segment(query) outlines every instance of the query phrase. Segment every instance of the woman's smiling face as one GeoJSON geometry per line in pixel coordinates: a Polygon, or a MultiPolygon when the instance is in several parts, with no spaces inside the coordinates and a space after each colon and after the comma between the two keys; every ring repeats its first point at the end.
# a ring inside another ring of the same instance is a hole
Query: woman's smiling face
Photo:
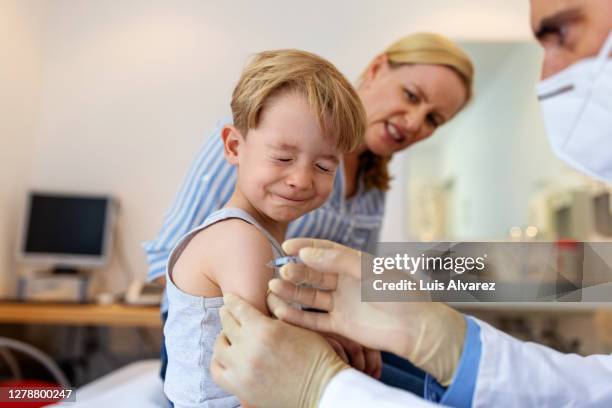
{"type": "Polygon", "coordinates": [[[367,117],[367,128],[365,136],[365,143],[368,150],[380,156],[388,156],[430,136],[440,126],[452,118],[465,104],[468,98],[466,87],[459,75],[451,68],[440,65],[414,64],[404,64],[393,67],[389,63],[386,56],[382,55],[377,58],[367,71],[358,91],[365,108],[367,117]]]}

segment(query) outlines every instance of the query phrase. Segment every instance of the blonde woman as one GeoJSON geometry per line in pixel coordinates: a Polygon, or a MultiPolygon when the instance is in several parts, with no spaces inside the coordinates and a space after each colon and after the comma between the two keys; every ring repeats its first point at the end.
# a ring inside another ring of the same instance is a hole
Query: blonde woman
{"type": "MultiPolygon", "coordinates": [[[[377,241],[384,214],[385,192],[389,189],[390,179],[387,166],[393,154],[429,137],[464,108],[471,98],[474,69],[469,57],[453,42],[439,35],[426,33],[418,33],[401,38],[372,60],[357,82],[356,89],[365,109],[367,120],[364,140],[356,150],[343,155],[329,199],[324,205],[292,222],[287,231],[287,237],[313,237],[331,240],[361,250],[371,250],[377,241]]],[[[166,214],[160,233],[155,240],[144,243],[149,265],[148,279],[163,281],[169,255],[178,240],[226,203],[232,194],[236,179],[236,170],[224,160],[220,130],[229,122],[223,122],[210,137],[198,155],[171,208],[166,214]]],[[[355,366],[376,376],[380,375],[380,357],[377,353],[344,343],[345,357],[355,366]]],[[[165,375],[166,352],[162,341],[162,379],[165,375]]],[[[167,317],[167,301],[161,307],[163,322],[167,317]]]]}

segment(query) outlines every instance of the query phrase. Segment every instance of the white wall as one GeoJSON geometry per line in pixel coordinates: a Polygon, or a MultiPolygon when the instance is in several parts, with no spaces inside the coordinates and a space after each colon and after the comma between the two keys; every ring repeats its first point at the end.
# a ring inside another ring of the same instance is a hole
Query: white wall
{"type": "Polygon", "coordinates": [[[478,98],[473,105],[469,116],[465,115],[452,131],[454,133],[445,149],[445,174],[456,174],[454,221],[454,236],[458,239],[506,238],[512,226],[526,227],[528,218],[528,205],[538,187],[559,172],[561,163],[552,153],[549,147],[534,88],[540,75],[541,50],[534,44],[519,43],[502,46],[489,46],[472,47],[473,53],[481,59],[498,60],[498,68],[488,77],[488,84],[477,84],[478,98]]]}
{"type": "MultiPolygon", "coordinates": [[[[441,0],[420,1],[394,0],[379,2],[365,1],[251,1],[225,2],[190,0],[177,1],[137,0],[118,2],[91,0],[57,0],[46,3],[43,43],[40,55],[42,71],[41,96],[41,115],[25,187],[87,192],[110,192],[120,199],[122,206],[122,229],[128,260],[137,274],[144,276],[146,266],[140,242],[155,236],[162,218],[181,182],[194,155],[217,120],[229,110],[230,92],[249,54],[265,49],[292,47],[310,50],[330,59],[351,78],[355,78],[373,56],[401,34],[420,30],[437,31],[455,38],[476,40],[529,39],[528,1],[504,0],[441,0]]],[[[26,2],[31,11],[37,11],[40,3],[26,2]]],[[[23,23],[22,29],[34,31],[32,21],[23,23]]],[[[122,277],[114,274],[113,279],[121,284],[122,277]]]]}
{"type": "Polygon", "coordinates": [[[39,31],[44,23],[45,6],[41,4],[40,8],[31,7],[31,2],[16,0],[2,0],[0,4],[0,296],[7,294],[12,289],[14,282],[14,258],[19,212],[24,203],[25,191],[33,157],[32,152],[36,135],[40,103],[40,60],[39,31]]]}
{"type": "Polygon", "coordinates": [[[476,68],[475,97],[466,110],[428,140],[395,157],[393,165],[400,176],[394,185],[391,194],[402,199],[390,200],[383,240],[401,241],[416,238],[418,229],[414,218],[426,205],[414,200],[415,186],[454,181],[453,193],[447,203],[450,207],[449,227],[442,238],[456,240],[507,239],[510,227],[517,226],[527,227],[529,205],[536,193],[561,178],[567,178],[566,166],[553,154],[549,146],[536,96],[535,87],[540,75],[542,51],[534,42],[514,41],[494,44],[489,42],[463,42],[463,46],[474,61],[476,68]],[[390,223],[392,213],[400,217],[400,213],[412,215],[401,223],[390,223]]]}

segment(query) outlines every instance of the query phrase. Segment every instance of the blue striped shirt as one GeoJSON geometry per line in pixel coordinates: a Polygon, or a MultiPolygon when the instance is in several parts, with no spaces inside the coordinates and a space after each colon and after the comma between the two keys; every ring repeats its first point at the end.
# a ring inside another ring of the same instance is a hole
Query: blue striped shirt
{"type": "MultiPolygon", "coordinates": [[[[164,275],[168,258],[176,243],[187,233],[201,224],[211,214],[222,207],[229,199],[233,192],[237,176],[235,167],[226,162],[223,153],[223,143],[220,135],[222,127],[231,121],[227,120],[220,123],[199,153],[171,208],[165,213],[163,225],[156,239],[143,243],[149,267],[148,280],[153,280],[164,275]]],[[[311,237],[331,240],[358,249],[371,251],[375,248],[383,218],[385,193],[377,189],[370,189],[366,191],[362,180],[359,179],[357,193],[349,199],[345,198],[344,168],[340,165],[334,180],[334,185],[329,198],[323,206],[304,215],[290,224],[287,233],[287,238],[298,237],[311,237]]],[[[161,311],[166,311],[165,301],[161,311]]]]}

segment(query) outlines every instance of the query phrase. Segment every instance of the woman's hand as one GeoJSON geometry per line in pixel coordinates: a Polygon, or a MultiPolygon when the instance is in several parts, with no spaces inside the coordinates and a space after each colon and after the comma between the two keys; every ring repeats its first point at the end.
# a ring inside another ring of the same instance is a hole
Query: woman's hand
{"type": "MultiPolygon", "coordinates": [[[[369,255],[329,241],[314,239],[298,238],[286,241],[282,246],[289,255],[299,255],[304,264],[287,264],[281,268],[280,273],[283,279],[274,279],[269,282],[271,293],[268,297],[268,309],[280,319],[312,330],[339,334],[372,349],[388,351],[406,358],[419,367],[436,377],[441,384],[448,385],[454,373],[463,349],[466,326],[464,316],[443,304],[425,301],[409,302],[361,302],[361,258],[369,255]],[[318,309],[328,313],[312,312],[291,307],[288,302],[301,304],[308,308],[318,309]],[[305,288],[298,285],[306,283],[317,288],[305,288]]],[[[426,298],[428,293],[420,293],[426,298]]]]}

